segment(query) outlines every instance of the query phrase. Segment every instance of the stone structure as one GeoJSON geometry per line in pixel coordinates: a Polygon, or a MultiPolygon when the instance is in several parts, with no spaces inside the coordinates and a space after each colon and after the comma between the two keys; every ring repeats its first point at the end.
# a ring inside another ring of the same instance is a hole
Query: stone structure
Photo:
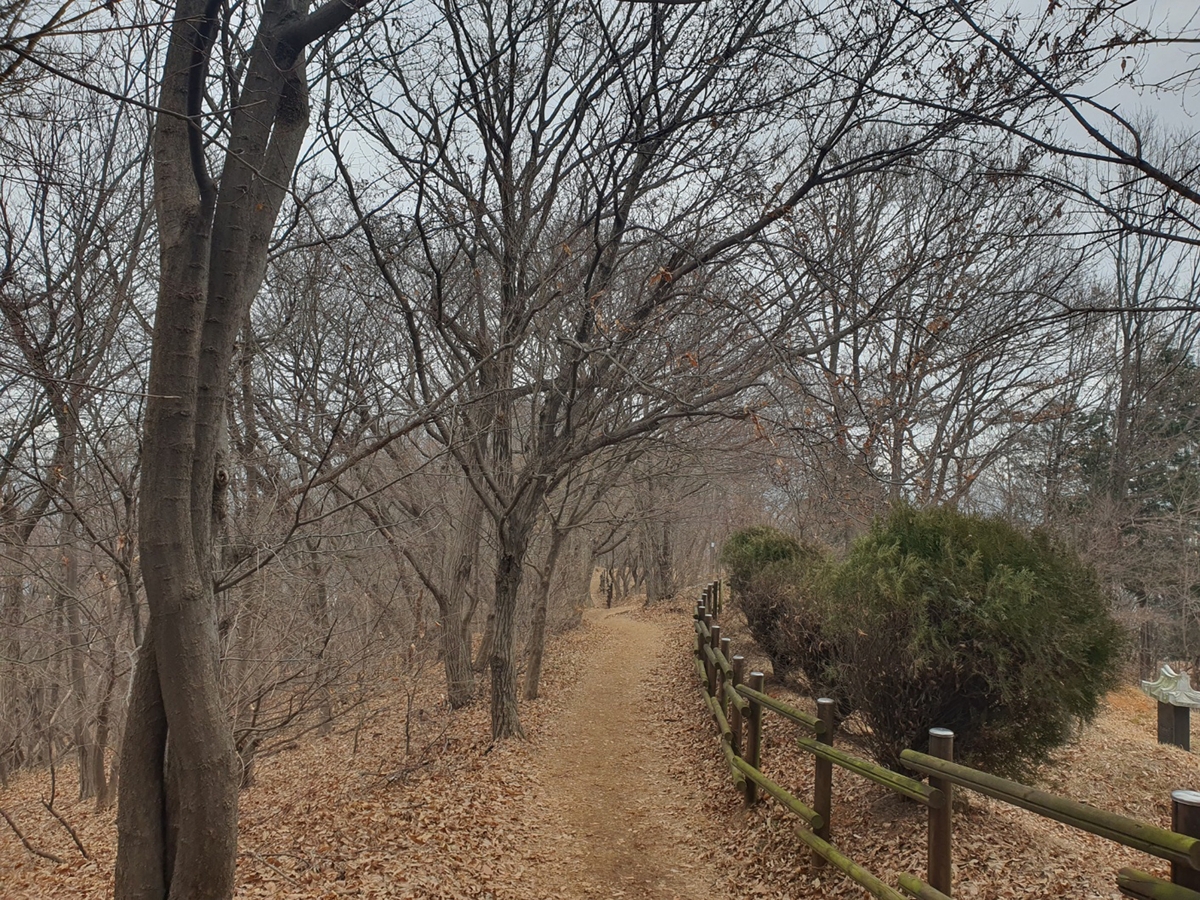
{"type": "Polygon", "coordinates": [[[1177,673],[1168,665],[1164,665],[1158,678],[1153,681],[1142,681],[1142,688],[1144,692],[1158,701],[1158,743],[1178,746],[1190,751],[1190,708],[1200,708],[1200,693],[1192,689],[1187,673],[1177,673]]]}

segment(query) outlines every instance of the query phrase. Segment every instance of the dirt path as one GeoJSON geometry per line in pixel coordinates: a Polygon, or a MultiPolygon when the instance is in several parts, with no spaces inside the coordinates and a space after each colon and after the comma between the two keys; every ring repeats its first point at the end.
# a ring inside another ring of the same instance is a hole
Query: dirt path
{"type": "Polygon", "coordinates": [[[666,650],[663,629],[653,623],[630,618],[628,609],[589,611],[589,621],[596,634],[595,649],[563,715],[549,730],[538,756],[547,826],[539,830],[545,857],[553,861],[536,874],[540,895],[566,898],[633,897],[655,900],[690,900],[708,895],[716,886],[693,828],[697,814],[695,786],[684,783],[669,767],[669,749],[675,733],[670,722],[644,728],[642,722],[656,718],[649,710],[653,703],[644,690],[644,679],[666,650]]]}

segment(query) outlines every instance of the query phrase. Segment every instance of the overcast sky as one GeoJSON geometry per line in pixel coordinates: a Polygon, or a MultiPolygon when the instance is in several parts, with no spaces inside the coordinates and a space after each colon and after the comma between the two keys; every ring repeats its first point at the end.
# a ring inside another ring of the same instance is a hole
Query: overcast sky
{"type": "MultiPolygon", "coordinates": [[[[1185,36],[1193,41],[1189,44],[1153,46],[1141,55],[1136,79],[1144,85],[1169,84],[1172,90],[1149,88],[1138,90],[1124,85],[1104,91],[1104,98],[1115,105],[1124,113],[1130,114],[1139,107],[1145,107],[1165,122],[1194,130],[1200,129],[1200,73],[1195,72],[1200,63],[1200,3],[1194,0],[1132,0],[1126,8],[1127,15],[1136,23],[1146,26],[1156,36],[1185,36]]],[[[1114,68],[1114,77],[1120,73],[1114,68]]]]}

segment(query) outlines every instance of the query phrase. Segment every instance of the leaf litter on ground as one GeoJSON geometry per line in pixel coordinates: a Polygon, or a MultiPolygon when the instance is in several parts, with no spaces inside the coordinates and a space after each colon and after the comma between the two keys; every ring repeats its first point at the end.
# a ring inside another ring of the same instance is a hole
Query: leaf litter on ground
{"type": "MultiPolygon", "coordinates": [[[[237,898],[318,898],[549,900],[633,895],[612,879],[582,879],[578,854],[587,852],[548,790],[543,753],[570,704],[598,631],[587,624],[554,640],[547,651],[541,699],[521,706],[528,741],[490,742],[486,702],[453,712],[445,708],[435,668],[417,685],[407,726],[410,752],[405,755],[405,697],[380,694],[367,721],[340,724],[325,736],[310,735],[258,764],[256,783],[241,794],[237,898]]],[[[670,732],[654,746],[664,756],[648,768],[666,782],[639,799],[638,814],[650,816],[650,826],[678,827],[680,797],[696,797],[688,819],[690,857],[669,869],[687,883],[712,882],[730,897],[809,898],[867,896],[831,866],[818,867],[792,833],[797,821],[769,800],[746,810],[731,783],[691,662],[692,627],[689,603],[679,602],[625,613],[658,625],[666,646],[641,676],[645,697],[629,714],[625,739],[636,742],[647,728],[670,732]]],[[[1042,897],[1117,898],[1116,870],[1130,864],[1165,877],[1167,865],[1146,855],[972,794],[954,813],[955,896],[975,900],[1042,897]]],[[[1112,693],[1099,719],[1040,773],[1040,788],[1169,828],[1169,791],[1200,786],[1195,755],[1155,743],[1155,704],[1132,687],[1112,693]]],[[[34,846],[63,860],[62,864],[36,857],[0,821],[0,898],[111,898],[116,815],[67,796],[76,776],[70,764],[59,766],[55,808],[73,827],[92,858],[84,859],[68,832],[45,810],[48,772],[20,772],[0,794],[0,805],[34,846]]],[[[925,809],[842,771],[834,779],[833,843],[891,885],[899,872],[924,874],[925,809]]],[[[812,762],[795,744],[796,728],[769,716],[764,730],[763,769],[803,800],[811,800],[812,762]]],[[[725,616],[722,630],[755,666],[762,666],[734,615],[725,616]]],[[[769,692],[803,705],[810,702],[773,683],[769,692]]],[[[667,884],[656,896],[673,896],[667,884]]]]}

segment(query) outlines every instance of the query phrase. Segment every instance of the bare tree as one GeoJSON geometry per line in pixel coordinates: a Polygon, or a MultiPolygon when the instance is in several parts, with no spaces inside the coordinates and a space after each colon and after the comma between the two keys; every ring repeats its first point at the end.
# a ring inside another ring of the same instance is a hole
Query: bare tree
{"type": "Polygon", "coordinates": [[[980,120],[1014,135],[1055,162],[1029,172],[1057,190],[1100,210],[1109,229],[1137,231],[1176,243],[1200,244],[1200,186],[1194,168],[1162,152],[1145,118],[1129,115],[1110,98],[1113,86],[1137,87],[1144,92],[1187,91],[1194,85],[1196,55],[1177,56],[1178,67],[1167,75],[1146,75],[1150,57],[1193,46],[1200,40],[1200,28],[1194,16],[1164,18],[1153,3],[1086,3],[1069,15],[1056,3],[1020,16],[995,6],[951,0],[962,28],[943,37],[948,67],[953,71],[960,96],[983,90],[997,79],[1009,90],[1038,98],[1037,114],[1015,118],[984,113],[980,120]],[[1108,178],[1136,184],[1143,204],[1135,208],[1100,187],[1090,175],[1099,169],[1108,178]],[[1165,216],[1145,216],[1146,210],[1164,210],[1165,216]],[[1078,165],[1060,165],[1066,159],[1078,165]]]}
{"type": "MultiPolygon", "coordinates": [[[[1147,203],[1145,183],[1123,181],[1108,192],[1127,218],[1155,220],[1147,227],[1113,235],[1102,243],[1097,259],[1106,277],[1095,304],[1091,332],[1096,364],[1081,403],[1069,418],[1077,429],[1059,450],[1075,465],[1074,477],[1064,478],[1063,493],[1054,517],[1074,528],[1122,597],[1130,601],[1140,640],[1140,666],[1144,675],[1152,675],[1159,647],[1187,647],[1193,633],[1195,572],[1193,515],[1200,499],[1193,460],[1198,427],[1194,399],[1197,337],[1200,333],[1200,261],[1168,233],[1184,228],[1171,213],[1147,203]],[[1161,644],[1155,634],[1156,619],[1163,619],[1164,632],[1161,644]]],[[[1196,157],[1176,135],[1142,126],[1150,151],[1182,168],[1196,157]]]]}
{"type": "MultiPolygon", "coordinates": [[[[420,420],[405,389],[413,369],[395,310],[376,300],[372,263],[358,259],[355,247],[343,244],[335,249],[308,248],[302,266],[284,258],[281,275],[309,269],[319,257],[336,262],[334,276],[315,290],[283,281],[272,285],[272,294],[293,304],[267,302],[254,338],[270,361],[259,405],[278,444],[297,461],[297,483],[307,482],[312,474],[336,466],[350,448],[387,443],[375,459],[362,462],[307,498],[331,489],[342,504],[365,516],[392,562],[398,577],[409,571],[430,594],[440,610],[438,626],[450,705],[459,708],[474,699],[474,674],[470,666],[471,622],[478,598],[469,590],[479,554],[483,513],[474,490],[464,489],[436,456],[443,450],[418,439],[387,441],[400,422],[420,420]],[[303,334],[295,343],[280,340],[279,321],[303,334]],[[312,305],[302,313],[294,304],[297,297],[307,297],[312,305]],[[335,295],[343,298],[335,309],[328,304],[335,295]]],[[[423,628],[414,614],[414,630],[423,628]]]]}
{"type": "Polygon", "coordinates": [[[524,559],[542,504],[572,465],[601,448],[653,432],[665,421],[716,409],[755,381],[761,363],[750,362],[764,335],[784,332],[807,311],[775,305],[778,285],[727,268],[752,240],[770,240],[791,226],[801,202],[825,186],[894,165],[983,120],[1013,124],[1036,114],[1048,94],[1013,92],[1021,66],[1002,54],[989,57],[986,83],[976,90],[955,60],[971,43],[955,7],[927,15],[873,3],[811,9],[794,3],[575,6],[511,2],[496,11],[473,4],[436,4],[420,26],[405,27],[392,18],[364,36],[364,66],[343,74],[341,96],[327,107],[326,130],[391,300],[403,311],[416,365],[414,407],[454,390],[469,434],[439,421],[432,431],[458,461],[494,523],[498,544],[491,665],[494,735],[517,734],[513,625],[524,559]],[[340,133],[351,120],[380,150],[387,167],[373,172],[346,155],[340,133]],[[882,121],[903,123],[872,143],[856,137],[882,121]]]}
{"type": "Polygon", "coordinates": [[[44,53],[57,35],[81,28],[88,17],[96,13],[96,8],[77,10],[73,2],[45,5],[29,0],[5,0],[0,6],[0,93],[15,93],[28,87],[29,82],[45,74],[37,70],[47,66],[47,58],[52,59],[58,55],[51,49],[44,53]]]}
{"type": "MultiPolygon", "coordinates": [[[[124,419],[130,398],[138,389],[142,346],[134,328],[137,295],[146,275],[141,261],[151,228],[146,202],[148,171],[137,147],[144,141],[146,121],[135,108],[97,94],[38,89],[22,100],[23,112],[7,123],[1,152],[7,161],[0,179],[0,219],[3,223],[3,268],[0,274],[0,312],[6,324],[3,361],[12,378],[6,413],[16,425],[0,477],[6,497],[8,586],[5,613],[16,641],[22,575],[29,538],[45,516],[54,517],[56,553],[40,574],[54,596],[55,619],[62,621],[70,707],[65,717],[79,755],[80,797],[104,800],[108,794],[104,760],[115,682],[107,678],[98,717],[91,690],[89,620],[84,608],[89,574],[89,546],[104,546],[120,572],[116,580],[128,602],[137,603],[130,540],[119,550],[112,529],[123,515],[106,521],[96,506],[112,496],[101,484],[124,479],[130,491],[137,458],[124,441],[109,441],[111,425],[124,419]]],[[[105,615],[89,618],[110,628],[106,673],[114,672],[118,628],[105,615]]],[[[132,70],[116,72],[116,93],[136,92],[140,76],[132,70]]],[[[127,58],[132,51],[128,43],[112,42],[108,49],[127,58]]],[[[138,627],[136,607],[128,610],[135,635],[138,627]]],[[[14,663],[21,659],[15,642],[10,646],[14,663]]]]}
{"type": "Polygon", "coordinates": [[[1061,236],[1064,213],[1027,182],[1003,174],[1014,167],[1005,160],[959,148],[925,155],[915,166],[898,166],[874,179],[822,193],[805,206],[804,226],[768,252],[794,305],[813,295],[823,301],[797,329],[817,351],[800,358],[793,370],[795,381],[783,378],[778,389],[802,450],[796,457],[797,475],[814,462],[817,493],[838,498],[830,523],[867,520],[886,502],[904,498],[923,504],[965,501],[977,479],[1004,458],[1026,429],[1056,408],[1059,365],[1073,338],[1065,324],[1082,295],[1075,285],[1086,278],[1082,254],[1061,236]]]}
{"type": "MultiPolygon", "coordinates": [[[[398,232],[393,218],[368,215],[373,199],[355,191],[356,207],[372,223],[367,239],[396,304],[405,311],[417,362],[417,406],[456,384],[462,413],[436,422],[435,435],[454,455],[493,522],[499,543],[494,602],[495,639],[491,659],[494,734],[519,734],[513,643],[524,558],[545,500],[573,465],[599,449],[652,430],[658,422],[737,391],[726,378],[734,359],[717,351],[692,365],[682,359],[699,335],[696,318],[676,315],[678,304],[666,278],[639,284],[635,268],[648,266],[645,232],[630,219],[635,208],[655,202],[661,185],[712,164],[726,168],[746,165],[735,155],[718,164],[720,150],[743,139],[761,102],[750,89],[750,55],[776,35],[765,23],[766,8],[685,13],[670,22],[621,6],[578,22],[568,7],[513,6],[502,31],[483,30],[480,9],[456,6],[440,9],[443,25],[389,72],[348,81],[358,121],[391,152],[400,186],[420,184],[414,224],[398,232]],[[700,25],[738,65],[715,69],[688,35],[700,25]],[[710,127],[708,116],[743,109],[747,121],[727,130],[710,127]],[[676,82],[665,62],[674,53],[700,80],[676,82]],[[621,118],[607,117],[601,105],[612,90],[631,92],[611,107],[621,118]],[[612,376],[631,365],[640,370],[640,383],[612,376]],[[532,47],[541,55],[536,69],[517,60],[532,47]],[[647,340],[659,345],[651,358],[639,358],[647,340]],[[674,374],[678,391],[655,387],[674,374]],[[439,70],[433,79],[415,72],[432,64],[439,70]],[[645,391],[639,402],[628,397],[629,389],[645,391]],[[606,40],[619,43],[610,58],[606,40]],[[574,47],[590,55],[576,60],[574,47]]],[[[699,195],[676,207],[661,225],[698,233],[687,217],[703,208],[699,195]]]]}
{"type": "Polygon", "coordinates": [[[207,106],[214,49],[236,43],[237,35],[221,34],[228,25],[216,3],[178,0],[165,59],[153,144],[155,198],[160,244],[160,277],[146,412],[140,529],[141,562],[150,618],[133,677],[121,764],[116,893],[117,898],[230,898],[236,856],[238,767],[219,686],[219,644],[213,589],[214,510],[229,477],[217,464],[229,375],[237,338],[263,277],[269,241],[308,126],[306,48],[347,22],[360,4],[333,1],[316,8],[269,0],[247,25],[254,41],[243,56],[218,57],[213,77],[226,90],[221,108],[207,106]],[[209,174],[210,152],[222,156],[219,178],[209,174]]]}
{"type": "MultiPolygon", "coordinates": [[[[364,139],[383,152],[379,171],[343,152],[339,161],[378,281],[370,289],[406,338],[392,373],[408,422],[387,422],[381,399],[331,370],[369,354],[310,359],[293,423],[268,422],[264,382],[242,381],[237,411],[227,403],[229,374],[262,373],[262,330],[247,322],[308,122],[306,52],[347,21],[363,0],[242,5],[178,0],[165,48],[148,28],[140,65],[164,65],[158,101],[59,64],[56,52],[94,52],[92,29],[64,30],[68,11],[17,3],[0,10],[0,81],[6,90],[27,74],[130,99],[153,112],[155,193],[161,264],[145,427],[139,547],[150,615],[133,686],[123,769],[117,897],[227,897],[232,891],[238,769],[219,678],[221,589],[245,588],[265,560],[301,561],[318,583],[305,608],[326,626],[334,580],[326,552],[352,549],[332,530],[305,527],[365,517],[378,540],[413,535],[432,520],[455,538],[428,568],[428,583],[461,650],[474,606],[468,586],[482,572],[494,575],[493,733],[518,734],[514,643],[524,569],[542,524],[549,574],[558,524],[546,513],[574,471],[681,420],[714,415],[758,422],[741,404],[775,358],[819,360],[836,381],[855,320],[780,338],[817,319],[812,300],[796,305],[761,266],[767,247],[793,244],[805,201],[827,188],[910,160],[954,134],[978,139],[997,126],[1051,151],[1066,143],[1041,134],[1053,107],[1082,108],[1071,92],[1129,37],[1111,41],[1099,6],[1059,25],[1046,17],[1007,35],[981,2],[918,10],[874,0],[849,3],[438,3],[388,10],[375,21],[326,110],[330,146],[342,150],[364,139]],[[408,467],[449,459],[457,466],[455,501],[438,507],[386,489],[408,467]],[[874,145],[860,141],[880,121],[902,125],[874,145]],[[481,563],[480,536],[495,540],[495,564],[481,563]],[[388,457],[350,476],[353,466],[389,445],[388,457]],[[402,447],[394,442],[425,420],[429,427],[402,447]]],[[[889,380],[936,345],[975,360],[983,337],[932,326],[945,311],[914,294],[875,347],[873,395],[895,414],[860,418],[843,404],[834,417],[876,437],[864,457],[951,495],[996,427],[986,402],[966,418],[990,423],[984,437],[948,413],[936,423],[948,437],[932,450],[911,421],[962,390],[980,398],[1018,376],[966,367],[923,371],[907,395],[889,380]]],[[[70,366],[26,381],[10,419],[18,451],[52,428],[54,447],[4,499],[15,560],[41,522],[80,565],[87,543],[128,574],[134,542],[84,516],[80,423],[95,372],[83,364],[81,390],[70,366]]],[[[1122,141],[1089,130],[1104,158],[1144,177],[1182,240],[1192,225],[1188,178],[1142,151],[1139,134],[1111,115],[1122,141]]],[[[98,447],[136,459],[137,441],[99,432],[86,438],[94,465],[129,524],[137,506],[128,485],[137,463],[114,467],[98,447]]],[[[59,580],[65,625],[79,649],[82,628],[67,622],[88,574],[77,568],[59,580]]],[[[1019,159],[1020,166],[1060,189],[1089,195],[1081,181],[1019,159]]],[[[36,334],[31,312],[7,296],[8,328],[36,334]]],[[[472,693],[459,661],[446,663],[456,699],[472,693]]],[[[397,580],[415,567],[412,544],[391,555],[397,580]]],[[[23,376],[37,364],[37,339],[17,347],[23,376]]],[[[136,575],[122,587],[137,631],[136,575]]],[[[321,44],[323,72],[337,66],[341,49],[321,44]]]]}

